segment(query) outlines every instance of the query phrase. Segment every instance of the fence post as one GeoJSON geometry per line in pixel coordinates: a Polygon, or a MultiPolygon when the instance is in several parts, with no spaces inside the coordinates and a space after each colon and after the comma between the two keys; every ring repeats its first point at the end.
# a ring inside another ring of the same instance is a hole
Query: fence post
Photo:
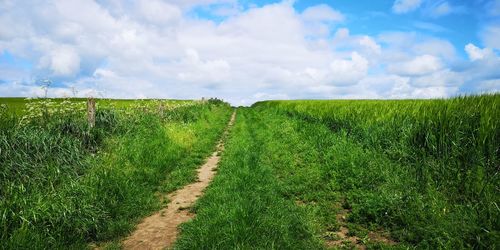
{"type": "Polygon", "coordinates": [[[87,115],[89,127],[92,128],[95,126],[96,105],[95,99],[91,97],[87,99],[87,115]]]}
{"type": "Polygon", "coordinates": [[[165,108],[163,103],[161,101],[158,108],[158,109],[161,116],[162,118],[164,113],[165,108]]]}

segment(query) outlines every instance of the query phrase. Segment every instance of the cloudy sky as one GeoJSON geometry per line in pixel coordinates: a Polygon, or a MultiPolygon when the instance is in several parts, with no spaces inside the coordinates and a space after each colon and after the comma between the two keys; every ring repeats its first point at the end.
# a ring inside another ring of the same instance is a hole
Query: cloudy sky
{"type": "Polygon", "coordinates": [[[261,0],[66,0],[0,0],[0,96],[41,96],[40,82],[48,78],[52,83],[49,96],[90,96],[120,98],[184,98],[219,97],[238,105],[248,105],[258,100],[270,99],[381,98],[421,98],[446,97],[464,94],[500,91],[500,0],[335,0],[327,1],[309,0],[283,1],[261,0]]]}

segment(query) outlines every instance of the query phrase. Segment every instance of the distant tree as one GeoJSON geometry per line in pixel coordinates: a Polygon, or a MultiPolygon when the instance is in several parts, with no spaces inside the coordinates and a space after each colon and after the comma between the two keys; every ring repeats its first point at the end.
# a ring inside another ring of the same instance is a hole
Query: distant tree
{"type": "Polygon", "coordinates": [[[222,100],[217,98],[210,98],[209,100],[208,98],[208,102],[209,104],[222,105],[226,103],[222,100]]]}

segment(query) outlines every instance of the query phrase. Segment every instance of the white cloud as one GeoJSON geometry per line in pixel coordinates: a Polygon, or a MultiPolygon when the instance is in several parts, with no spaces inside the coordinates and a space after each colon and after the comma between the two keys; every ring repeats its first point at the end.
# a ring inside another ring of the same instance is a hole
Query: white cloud
{"type": "Polygon", "coordinates": [[[438,70],[433,72],[429,74],[418,76],[420,77],[415,77],[410,80],[410,85],[422,88],[423,87],[434,87],[438,86],[445,87],[454,87],[459,86],[463,83],[463,79],[461,75],[448,69],[438,70]]]}
{"type": "Polygon", "coordinates": [[[341,28],[337,30],[334,36],[335,39],[338,40],[344,39],[348,38],[350,34],[349,29],[345,28],[341,28]]]}
{"type": "Polygon", "coordinates": [[[482,92],[483,93],[496,93],[500,91],[500,79],[489,79],[491,80],[486,80],[480,81],[476,83],[476,88],[482,92]]]}
{"type": "Polygon", "coordinates": [[[417,28],[433,32],[445,32],[449,31],[448,29],[444,27],[433,23],[420,21],[416,21],[412,24],[417,28]]]}
{"type": "Polygon", "coordinates": [[[243,7],[237,4],[221,4],[223,5],[218,5],[214,7],[212,11],[211,11],[214,15],[222,17],[228,17],[235,16],[240,13],[243,12],[243,7]]]}
{"type": "Polygon", "coordinates": [[[351,52],[350,60],[340,59],[335,60],[330,63],[330,70],[331,70],[329,79],[333,84],[341,86],[342,85],[351,85],[356,83],[365,77],[367,73],[368,69],[368,63],[367,59],[360,55],[356,52],[351,52]]]}
{"type": "Polygon", "coordinates": [[[422,0],[396,0],[393,5],[392,8],[393,12],[399,14],[407,13],[415,10],[419,8],[422,3],[422,0]]]}
{"type": "Polygon", "coordinates": [[[142,16],[147,20],[153,23],[161,25],[167,24],[179,21],[182,15],[181,10],[177,7],[173,5],[157,0],[142,0],[138,2],[138,8],[140,12],[141,16],[142,16]]]}
{"type": "Polygon", "coordinates": [[[467,12],[467,8],[463,5],[451,5],[449,1],[445,1],[441,0],[439,1],[433,1],[435,2],[429,1],[429,2],[425,11],[426,14],[431,17],[436,18],[444,16],[451,14],[462,14],[466,12],[467,12]]]}
{"type": "MultiPolygon", "coordinates": [[[[336,26],[345,19],[345,15],[327,5],[313,6],[299,13],[290,1],[243,9],[234,0],[141,1],[131,2],[114,0],[82,1],[11,1],[7,9],[0,6],[0,51],[7,51],[35,66],[30,70],[0,65],[0,94],[5,95],[37,95],[39,88],[30,81],[37,77],[49,77],[59,84],[49,95],[67,95],[70,86],[75,86],[81,95],[136,98],[143,97],[194,98],[217,96],[237,104],[250,104],[256,100],[282,98],[395,98],[439,96],[457,93],[457,85],[476,90],[494,90],[500,61],[494,53],[479,61],[479,54],[489,50],[470,47],[468,52],[475,61],[460,61],[452,44],[445,40],[416,33],[393,32],[372,36],[351,32],[345,27],[336,26]],[[202,6],[207,11],[218,12],[219,7],[232,8],[219,14],[225,16],[222,21],[217,22],[192,15],[191,9],[202,6]]],[[[405,1],[397,1],[399,5],[409,4],[405,1]]],[[[413,1],[414,9],[421,4],[413,1]]]]}
{"type": "Polygon", "coordinates": [[[303,22],[303,30],[305,31],[305,35],[312,37],[324,37],[329,35],[331,30],[334,26],[336,24],[343,22],[345,18],[342,13],[332,8],[329,5],[323,4],[307,7],[300,15],[303,22]]]}
{"type": "Polygon", "coordinates": [[[447,1],[439,3],[432,8],[430,14],[432,15],[430,16],[438,17],[446,15],[451,13],[452,12],[452,8],[450,4],[447,1]]]}
{"type": "Polygon", "coordinates": [[[186,57],[183,64],[187,64],[183,68],[187,69],[177,74],[178,80],[182,81],[199,82],[211,83],[216,82],[220,82],[228,79],[230,72],[229,72],[231,68],[228,62],[220,59],[216,60],[207,60],[205,61],[201,60],[199,55],[197,51],[193,49],[188,49],[186,52],[186,57]]]}
{"type": "Polygon", "coordinates": [[[377,54],[380,54],[381,52],[381,46],[374,41],[371,37],[367,36],[363,36],[359,41],[359,43],[360,45],[365,47],[377,54]]]}
{"type": "Polygon", "coordinates": [[[439,58],[443,63],[452,63],[458,59],[455,48],[449,41],[428,36],[413,32],[408,33],[402,32],[387,32],[379,35],[376,40],[386,49],[384,51],[381,55],[384,61],[393,64],[399,64],[413,59],[418,56],[429,55],[439,58]]]}
{"type": "Polygon", "coordinates": [[[420,41],[412,44],[412,49],[416,54],[423,55],[427,54],[435,56],[440,58],[444,61],[452,61],[456,60],[457,56],[455,48],[450,42],[445,40],[432,38],[430,38],[423,41],[420,41]]]}
{"type": "Polygon", "coordinates": [[[393,64],[389,66],[388,71],[399,75],[410,76],[420,76],[432,73],[437,71],[443,68],[443,64],[439,58],[431,55],[422,55],[415,58],[411,60],[401,63],[393,64]]]}
{"type": "Polygon", "coordinates": [[[343,14],[336,10],[325,4],[320,4],[322,5],[316,5],[305,9],[302,14],[303,18],[308,21],[322,21],[337,22],[344,21],[345,18],[343,14]]]}
{"type": "Polygon", "coordinates": [[[491,49],[487,48],[481,49],[471,43],[470,43],[465,46],[465,50],[471,61],[474,61],[483,59],[487,57],[493,56],[493,52],[491,49]]]}
{"type": "Polygon", "coordinates": [[[68,46],[63,46],[56,48],[52,52],[46,57],[41,59],[42,67],[48,67],[52,73],[53,76],[64,76],[62,77],[72,76],[76,75],[80,69],[80,58],[76,51],[72,48],[68,46]]]}

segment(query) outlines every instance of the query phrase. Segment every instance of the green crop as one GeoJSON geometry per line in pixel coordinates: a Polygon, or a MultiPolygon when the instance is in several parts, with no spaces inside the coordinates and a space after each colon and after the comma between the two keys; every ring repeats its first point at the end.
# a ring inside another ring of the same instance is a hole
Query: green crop
{"type": "Polygon", "coordinates": [[[183,225],[181,236],[174,248],[181,249],[321,249],[326,247],[328,242],[338,239],[335,233],[339,230],[338,214],[343,210],[347,210],[345,226],[360,239],[359,243],[373,249],[387,248],[450,249],[497,249],[500,241],[499,172],[500,95],[483,95],[442,100],[340,101],[271,101],[258,103],[248,109],[239,109],[236,123],[228,141],[215,179],[193,210],[197,214],[194,220],[183,225]],[[389,244],[376,238],[374,234],[387,235],[389,244]]]}
{"type": "Polygon", "coordinates": [[[496,94],[437,100],[398,100],[384,101],[376,100],[356,101],[352,100],[332,101],[274,101],[255,104],[255,108],[264,112],[271,110],[306,123],[326,127],[330,132],[316,139],[320,143],[326,143],[320,155],[331,154],[332,166],[341,168],[331,173],[330,181],[347,197],[346,205],[352,208],[351,221],[368,226],[375,224],[391,230],[393,237],[400,241],[427,248],[488,248],[499,243],[500,237],[499,181],[500,149],[500,95],[496,94]],[[335,148],[339,147],[336,143],[343,144],[345,149],[329,152],[329,145],[335,148]]]}

